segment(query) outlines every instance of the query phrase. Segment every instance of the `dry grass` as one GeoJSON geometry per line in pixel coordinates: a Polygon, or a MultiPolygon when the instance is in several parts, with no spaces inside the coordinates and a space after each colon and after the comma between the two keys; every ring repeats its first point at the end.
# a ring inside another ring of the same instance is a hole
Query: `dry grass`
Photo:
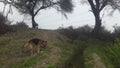
{"type": "Polygon", "coordinates": [[[56,45],[55,46],[53,41],[57,39],[56,32],[54,34],[54,31],[38,30],[31,29],[23,31],[22,31],[11,33],[6,34],[0,37],[0,68],[27,68],[25,67],[29,68],[27,67],[39,68],[43,67],[45,68],[49,67],[48,68],[52,65],[53,66],[59,62],[59,58],[60,48],[59,49],[56,45]],[[39,54],[33,57],[31,57],[29,52],[27,52],[27,49],[24,53],[23,51],[25,50],[25,48],[23,48],[23,44],[24,46],[25,42],[32,38],[36,38],[35,37],[43,39],[48,41],[48,45],[46,49],[39,54]]]}

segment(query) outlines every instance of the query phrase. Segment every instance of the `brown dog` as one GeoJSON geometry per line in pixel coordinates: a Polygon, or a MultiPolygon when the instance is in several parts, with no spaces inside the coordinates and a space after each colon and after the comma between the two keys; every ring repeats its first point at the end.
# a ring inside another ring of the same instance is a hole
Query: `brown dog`
{"type": "Polygon", "coordinates": [[[24,47],[28,47],[30,49],[31,55],[31,56],[34,55],[34,49],[37,48],[37,53],[41,52],[39,51],[42,50],[43,47],[45,49],[47,45],[47,41],[42,40],[37,38],[34,38],[30,40],[24,45],[24,47]]]}

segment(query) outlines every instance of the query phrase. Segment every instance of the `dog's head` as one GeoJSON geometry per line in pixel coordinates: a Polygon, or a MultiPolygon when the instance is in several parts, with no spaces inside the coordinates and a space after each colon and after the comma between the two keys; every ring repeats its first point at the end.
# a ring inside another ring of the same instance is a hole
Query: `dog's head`
{"type": "Polygon", "coordinates": [[[47,44],[47,41],[44,41],[43,39],[42,43],[42,47],[45,48],[46,48],[47,44]]]}

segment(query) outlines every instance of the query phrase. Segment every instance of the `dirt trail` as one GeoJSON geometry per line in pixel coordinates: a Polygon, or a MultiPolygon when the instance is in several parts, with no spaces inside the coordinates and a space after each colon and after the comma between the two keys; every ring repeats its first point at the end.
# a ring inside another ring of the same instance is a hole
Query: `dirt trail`
{"type": "Polygon", "coordinates": [[[95,53],[92,53],[91,56],[91,60],[87,62],[89,63],[89,64],[93,66],[93,68],[107,68],[102,61],[103,60],[99,57],[101,56],[99,56],[95,53]]]}
{"type": "Polygon", "coordinates": [[[41,59],[43,60],[37,62],[35,66],[35,68],[47,68],[49,64],[50,65],[56,65],[54,64],[58,63],[60,55],[59,57],[59,54],[61,51],[59,47],[55,46],[53,41],[57,40],[56,39],[56,35],[54,32],[54,34],[51,32],[47,31],[43,31],[43,39],[48,41],[48,47],[52,49],[49,51],[51,51],[49,55],[47,55],[45,59],[41,59]]]}

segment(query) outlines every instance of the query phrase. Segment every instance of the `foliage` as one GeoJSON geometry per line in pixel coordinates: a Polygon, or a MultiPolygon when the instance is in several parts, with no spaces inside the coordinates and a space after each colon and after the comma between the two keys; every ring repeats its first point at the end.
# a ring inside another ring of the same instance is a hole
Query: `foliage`
{"type": "Polygon", "coordinates": [[[114,66],[114,68],[120,68],[120,64],[119,66],[120,62],[120,57],[119,59],[120,55],[120,52],[119,54],[120,50],[120,39],[116,39],[115,43],[114,44],[114,45],[107,46],[104,50],[105,50],[105,53],[106,55],[110,60],[114,66]]]}
{"type": "Polygon", "coordinates": [[[93,35],[92,32],[93,28],[87,25],[84,25],[84,26],[76,28],[74,28],[71,26],[67,28],[62,28],[58,29],[60,33],[66,36],[72,40],[74,40],[78,39],[84,41],[91,38],[95,38],[103,41],[104,40],[106,42],[113,42],[115,37],[113,35],[110,31],[106,30],[104,26],[101,27],[99,33],[99,35],[93,35]]]}
{"type": "MultiPolygon", "coordinates": [[[[102,24],[101,12],[103,9],[106,10],[106,9],[103,8],[106,8],[106,6],[110,6],[113,7],[114,6],[117,10],[118,6],[116,6],[117,5],[119,4],[119,1],[118,0],[82,0],[82,3],[89,3],[90,6],[91,7],[91,11],[93,14],[95,18],[95,26],[94,26],[93,34],[95,34],[95,35],[99,35],[99,32],[101,27],[101,24],[102,24]],[[116,7],[115,6],[116,6],[116,7]]],[[[115,10],[115,9],[114,9],[115,10]]]]}
{"type": "Polygon", "coordinates": [[[114,28],[113,35],[115,38],[120,37],[120,26],[114,25],[113,28],[114,28]]]}
{"type": "Polygon", "coordinates": [[[46,68],[57,68],[53,65],[50,65],[46,68]]]}
{"type": "Polygon", "coordinates": [[[66,16],[65,12],[72,12],[73,8],[73,6],[71,0],[18,0],[14,2],[14,5],[20,12],[28,14],[31,16],[32,23],[32,27],[35,28],[38,26],[38,25],[35,20],[36,19],[34,19],[36,15],[37,15],[39,11],[44,9],[53,7],[59,11],[64,15],[66,16]]]}
{"type": "Polygon", "coordinates": [[[101,26],[99,33],[99,35],[95,37],[99,37],[97,38],[101,40],[102,41],[107,42],[110,41],[108,42],[113,42],[115,37],[114,37],[112,33],[105,28],[105,26],[101,26]]]}
{"type": "Polygon", "coordinates": [[[15,2],[15,6],[20,12],[25,13],[31,14],[31,11],[35,12],[33,14],[34,15],[36,15],[39,11],[39,10],[48,8],[53,7],[54,8],[55,6],[58,10],[62,11],[62,10],[66,12],[70,12],[74,9],[72,8],[73,6],[71,2],[71,0],[18,0],[15,2]],[[35,11],[35,10],[36,10],[37,11],[35,11]]]}
{"type": "Polygon", "coordinates": [[[29,28],[28,27],[28,25],[24,22],[17,22],[17,23],[12,25],[13,30],[15,31],[25,29],[29,28]]]}
{"type": "Polygon", "coordinates": [[[74,28],[71,26],[67,28],[62,28],[58,29],[60,33],[66,36],[72,40],[79,39],[77,38],[85,39],[90,35],[92,28],[87,25],[77,28],[74,28]]]}
{"type": "MultiPolygon", "coordinates": [[[[101,64],[101,63],[107,67],[105,68],[114,68],[113,65],[109,59],[106,55],[105,51],[104,50],[105,47],[110,45],[112,43],[106,42],[104,42],[99,40],[91,39],[92,40],[88,40],[86,44],[89,46],[84,50],[84,58],[85,68],[92,68],[97,64],[101,64]],[[97,56],[96,57],[96,55],[97,55],[97,56]],[[98,60],[98,58],[99,58],[99,59],[98,60]]],[[[98,67],[99,67],[99,66],[98,65],[98,67]]]]}
{"type": "Polygon", "coordinates": [[[12,30],[9,24],[7,23],[9,22],[0,12],[0,34],[3,34],[7,32],[12,31],[12,30]]]}
{"type": "Polygon", "coordinates": [[[56,68],[64,68],[67,62],[69,57],[72,55],[74,50],[77,46],[74,46],[76,45],[68,42],[69,41],[61,40],[57,40],[55,43],[56,46],[60,47],[61,51],[62,50],[60,54],[60,57],[59,62],[56,66],[58,67],[56,68]]]}

